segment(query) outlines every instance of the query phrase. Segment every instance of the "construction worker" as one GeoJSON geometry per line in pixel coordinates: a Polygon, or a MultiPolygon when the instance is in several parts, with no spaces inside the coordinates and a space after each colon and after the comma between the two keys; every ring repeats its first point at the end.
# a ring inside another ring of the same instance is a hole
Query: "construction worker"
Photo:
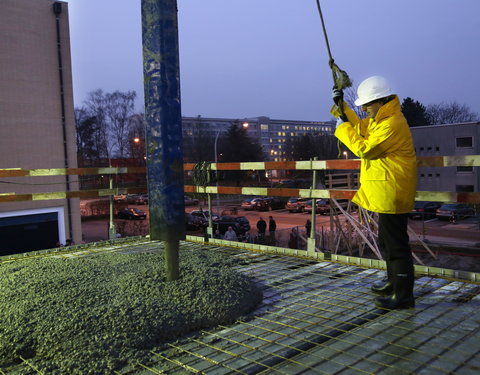
{"type": "Polygon", "coordinates": [[[416,158],[412,137],[408,124],[402,113],[399,98],[395,95],[386,79],[379,76],[373,76],[362,82],[357,89],[358,98],[354,102],[367,114],[367,118],[361,120],[343,101],[343,91],[333,89],[333,98],[336,105],[332,109],[332,114],[338,117],[335,136],[361,159],[360,186],[352,201],[365,209],[379,214],[379,228],[378,233],[379,245],[385,253],[388,279],[386,283],[372,285],[372,291],[385,296],[377,297],[375,302],[378,307],[391,309],[410,308],[415,306],[413,293],[414,279],[414,268],[407,230],[408,214],[413,208],[417,181],[416,158]],[[343,103],[344,115],[340,112],[337,104],[343,103]]]}

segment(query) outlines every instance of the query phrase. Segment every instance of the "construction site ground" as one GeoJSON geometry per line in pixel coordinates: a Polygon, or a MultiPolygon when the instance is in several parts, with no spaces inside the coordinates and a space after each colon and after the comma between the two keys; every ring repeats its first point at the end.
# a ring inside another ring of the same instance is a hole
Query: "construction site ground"
{"type": "MultiPolygon", "coordinates": [[[[264,299],[251,316],[228,326],[220,326],[198,332],[151,351],[156,361],[146,364],[134,362],[116,374],[346,374],[475,374],[480,372],[480,286],[474,282],[419,275],[415,282],[416,308],[403,310],[383,310],[375,307],[370,285],[384,276],[384,271],[378,269],[311,259],[300,256],[290,256],[260,252],[230,246],[225,240],[224,244],[211,245],[192,242],[181,242],[182,247],[204,248],[242,259],[240,270],[252,276],[263,289],[264,299]]],[[[63,250],[55,256],[75,257],[88,256],[105,252],[151,251],[153,243],[144,237],[107,243],[96,243],[63,250]]],[[[28,369],[28,361],[24,361],[23,368],[28,369]]]]}

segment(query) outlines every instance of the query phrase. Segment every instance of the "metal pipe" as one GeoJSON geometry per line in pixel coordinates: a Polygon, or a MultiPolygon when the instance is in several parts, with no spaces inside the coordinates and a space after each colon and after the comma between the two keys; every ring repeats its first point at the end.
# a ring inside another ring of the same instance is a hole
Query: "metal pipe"
{"type": "MultiPolygon", "coordinates": [[[[214,157],[215,165],[217,166],[218,159],[217,154],[217,145],[218,139],[220,132],[220,130],[218,130],[216,134],[214,145],[214,157]]],[[[216,199],[216,203],[217,215],[221,216],[220,215],[219,206],[219,202],[218,183],[218,168],[216,171],[216,179],[215,177],[217,190],[216,199]]]]}
{"type": "Polygon", "coordinates": [[[165,246],[166,274],[166,280],[171,281],[178,280],[180,276],[179,269],[179,240],[174,240],[172,241],[165,241],[164,246],[165,246]]]}
{"type": "MultiPolygon", "coordinates": [[[[316,199],[312,198],[311,202],[312,206],[311,219],[311,226],[309,236],[307,240],[307,251],[312,252],[316,252],[316,199]]],[[[312,185],[311,189],[313,190],[316,189],[317,171],[313,167],[313,161],[312,163],[312,185]]],[[[317,160],[318,158],[314,156],[313,160],[317,160]]]]}
{"type": "MultiPolygon", "coordinates": [[[[63,67],[63,63],[61,45],[60,19],[60,15],[62,12],[62,2],[53,2],[53,11],[55,15],[56,22],[57,54],[60,89],[60,99],[61,109],[63,142],[64,156],[64,164],[65,168],[69,168],[68,152],[67,141],[66,118],[64,87],[63,67]]],[[[71,210],[71,204],[70,199],[67,198],[67,217],[69,229],[69,238],[73,241],[72,217],[71,210]]],[[[67,173],[65,177],[66,181],[66,189],[68,193],[71,190],[70,183],[70,177],[67,173]]]]}
{"type": "Polygon", "coordinates": [[[171,281],[179,278],[178,251],[179,240],[185,239],[185,220],[181,110],[177,7],[177,0],[142,0],[142,26],[146,132],[147,170],[149,197],[150,227],[150,239],[165,241],[165,253],[167,265],[167,280],[171,281]]]}
{"type": "MultiPolygon", "coordinates": [[[[108,238],[111,240],[116,238],[116,231],[113,218],[114,214],[113,205],[114,207],[114,198],[112,194],[110,194],[109,197],[109,225],[108,238]]],[[[109,189],[113,191],[113,182],[112,175],[109,175],[109,189]]],[[[110,163],[109,163],[110,168],[112,167],[110,163]]]]}

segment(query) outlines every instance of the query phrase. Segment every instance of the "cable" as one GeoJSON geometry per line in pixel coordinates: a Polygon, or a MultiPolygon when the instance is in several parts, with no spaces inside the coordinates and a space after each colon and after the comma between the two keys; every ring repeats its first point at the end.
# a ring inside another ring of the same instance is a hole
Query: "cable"
{"type": "MultiPolygon", "coordinates": [[[[352,86],[352,82],[348,75],[345,71],[341,69],[335,63],[331,51],[327,33],[324,20],[322,11],[321,10],[320,1],[316,0],[317,7],[318,11],[321,21],[326,44],[329,57],[329,65],[332,71],[333,80],[334,84],[334,88],[338,90],[342,90],[351,86],[352,86]]],[[[340,98],[337,104],[340,113],[340,117],[347,118],[344,111],[343,102],[343,98],[340,98]]],[[[338,153],[337,158],[340,158],[342,154],[341,143],[338,139],[337,144],[338,153]]]]}

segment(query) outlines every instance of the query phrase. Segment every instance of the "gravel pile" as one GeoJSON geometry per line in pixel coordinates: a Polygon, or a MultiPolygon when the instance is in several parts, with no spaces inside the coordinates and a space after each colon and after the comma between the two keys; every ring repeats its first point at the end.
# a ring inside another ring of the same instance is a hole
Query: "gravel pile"
{"type": "Polygon", "coordinates": [[[234,258],[206,251],[180,250],[181,281],[165,282],[164,252],[125,254],[108,254],[68,259],[52,257],[19,261],[0,265],[0,298],[2,305],[0,312],[0,368],[7,369],[19,362],[20,356],[44,373],[53,374],[110,374],[113,369],[120,369],[131,361],[148,362],[150,350],[169,340],[176,339],[192,331],[217,325],[230,323],[253,310],[262,298],[262,293],[247,276],[234,270],[234,258]]]}

